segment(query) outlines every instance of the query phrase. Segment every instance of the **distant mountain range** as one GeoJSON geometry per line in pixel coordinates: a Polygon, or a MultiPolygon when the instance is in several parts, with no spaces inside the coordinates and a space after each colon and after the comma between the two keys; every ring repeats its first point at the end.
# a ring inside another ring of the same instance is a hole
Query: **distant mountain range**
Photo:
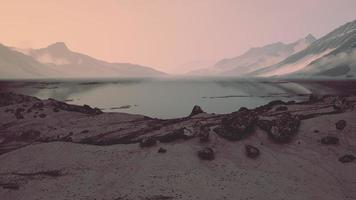
{"type": "Polygon", "coordinates": [[[71,51],[64,43],[60,42],[41,49],[26,49],[26,50],[7,47],[3,45],[0,45],[0,78],[4,79],[21,78],[100,78],[128,77],[153,76],[160,76],[166,74],[148,67],[127,63],[111,63],[93,58],[89,56],[71,51]]]}
{"type": "MultiPolygon", "coordinates": [[[[310,34],[304,38],[290,44],[286,44],[279,42],[251,49],[239,56],[232,58],[223,59],[219,61],[213,66],[204,68],[203,65],[211,65],[210,63],[196,62],[185,64],[188,66],[193,65],[202,66],[202,68],[189,72],[189,75],[238,76],[263,77],[294,77],[298,78],[321,77],[349,78],[356,76],[356,19],[354,21],[347,23],[318,39],[310,34]]],[[[0,44],[0,79],[6,78],[10,79],[17,78],[81,78],[122,77],[159,76],[166,74],[151,68],[133,64],[125,63],[112,63],[96,59],[89,56],[71,51],[64,43],[55,43],[45,48],[24,50],[7,47],[0,44]]]]}
{"type": "Polygon", "coordinates": [[[255,71],[249,74],[252,76],[261,76],[265,77],[274,76],[301,77],[299,78],[308,77],[351,77],[356,75],[356,19],[355,21],[347,23],[336,29],[319,39],[315,41],[305,49],[290,56],[278,63],[255,71]]]}
{"type": "Polygon", "coordinates": [[[281,42],[270,44],[262,47],[252,48],[243,54],[234,58],[224,59],[216,63],[215,67],[222,70],[221,74],[236,75],[244,75],[262,68],[269,65],[277,63],[281,61],[294,53],[304,49],[316,40],[315,37],[310,34],[309,35],[295,42],[289,44],[285,44],[281,42]]]}
{"type": "Polygon", "coordinates": [[[216,63],[214,67],[210,67],[204,68],[190,72],[190,74],[197,75],[222,75],[233,76],[256,77],[280,77],[299,78],[322,77],[347,78],[356,77],[356,20],[345,24],[327,34],[319,39],[317,39],[310,34],[304,38],[290,44],[286,44],[279,42],[267,45],[262,47],[252,48],[243,54],[233,58],[224,59],[216,63]]]}

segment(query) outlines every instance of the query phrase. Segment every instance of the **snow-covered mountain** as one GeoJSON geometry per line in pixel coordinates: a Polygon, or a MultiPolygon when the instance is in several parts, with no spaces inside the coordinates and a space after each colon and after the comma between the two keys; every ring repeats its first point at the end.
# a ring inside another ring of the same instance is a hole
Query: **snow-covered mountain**
{"type": "Polygon", "coordinates": [[[294,53],[304,49],[316,40],[315,37],[310,34],[309,35],[295,42],[289,44],[285,44],[281,42],[270,44],[262,47],[252,48],[243,54],[239,56],[232,58],[224,59],[220,61],[215,64],[215,68],[219,70],[222,75],[234,75],[239,76],[244,75],[262,68],[270,65],[275,64],[281,61],[294,53]]]}
{"type": "Polygon", "coordinates": [[[277,64],[269,66],[251,73],[252,76],[287,76],[308,77],[312,76],[341,77],[348,77],[356,75],[356,20],[345,24],[312,43],[309,47],[290,56],[284,60],[277,64]]]}
{"type": "Polygon", "coordinates": [[[24,50],[14,48],[10,48],[0,44],[0,78],[93,78],[116,77],[125,77],[134,76],[138,77],[143,76],[158,76],[166,74],[148,67],[127,63],[111,63],[93,58],[89,56],[71,51],[64,43],[59,42],[42,49],[30,49],[24,50]]]}

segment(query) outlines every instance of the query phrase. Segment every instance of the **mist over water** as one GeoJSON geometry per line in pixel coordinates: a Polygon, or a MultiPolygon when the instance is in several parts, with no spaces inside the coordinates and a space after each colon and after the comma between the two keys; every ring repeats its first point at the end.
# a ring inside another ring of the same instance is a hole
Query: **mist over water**
{"type": "Polygon", "coordinates": [[[267,103],[274,100],[292,101],[290,100],[300,101],[307,100],[310,93],[323,94],[355,94],[355,89],[351,85],[355,85],[355,81],[282,81],[259,79],[249,79],[223,78],[176,78],[164,79],[142,78],[131,78],[111,80],[78,80],[34,81],[4,81],[0,82],[0,91],[20,93],[35,96],[42,99],[52,98],[72,104],[76,104],[81,105],[85,104],[99,108],[106,112],[121,112],[146,115],[150,117],[165,118],[171,118],[184,117],[189,115],[194,105],[198,105],[202,107],[204,111],[211,113],[230,113],[237,110],[241,107],[253,108],[267,103]]]}

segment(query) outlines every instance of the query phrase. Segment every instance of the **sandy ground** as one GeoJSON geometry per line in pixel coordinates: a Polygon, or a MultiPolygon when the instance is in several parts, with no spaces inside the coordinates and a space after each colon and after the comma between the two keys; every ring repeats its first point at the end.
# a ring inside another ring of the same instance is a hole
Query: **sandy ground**
{"type": "Polygon", "coordinates": [[[356,97],[346,97],[347,106],[341,110],[335,111],[335,101],[339,97],[330,97],[302,103],[290,103],[283,105],[286,109],[277,109],[281,104],[273,104],[257,112],[259,120],[276,118],[283,113],[289,113],[300,116],[302,120],[297,132],[290,141],[281,144],[274,141],[266,131],[256,126],[247,137],[236,141],[230,141],[220,135],[216,129],[220,127],[223,119],[232,115],[217,115],[202,113],[186,118],[169,120],[152,119],[144,116],[119,113],[95,113],[94,109],[68,108],[61,106],[54,100],[46,100],[14,95],[10,99],[6,93],[6,98],[11,101],[0,100],[0,199],[8,200],[63,199],[87,199],[132,200],[151,199],[200,199],[204,200],[233,199],[272,199],[294,199],[298,200],[315,199],[333,200],[338,199],[356,199],[356,161],[345,163],[340,162],[339,158],[347,154],[356,155],[356,112],[354,108],[356,97]],[[204,147],[213,148],[215,155],[215,160],[201,160],[196,153],[204,147]],[[245,145],[252,145],[260,150],[260,155],[254,159],[246,156],[245,145]],[[161,138],[183,129],[187,131],[186,138],[175,138],[167,142],[161,138]],[[140,147],[139,142],[149,136],[160,141],[156,144],[146,147],[140,147]],[[330,145],[322,144],[320,140],[326,136],[336,136],[340,143],[330,145]],[[209,141],[201,142],[201,124],[209,128],[203,130],[209,133],[209,141]],[[344,119],[347,123],[343,130],[336,129],[335,123],[344,119]],[[160,147],[167,149],[167,153],[157,153],[160,147]],[[24,108],[23,112],[15,111],[19,108],[24,108]]]}

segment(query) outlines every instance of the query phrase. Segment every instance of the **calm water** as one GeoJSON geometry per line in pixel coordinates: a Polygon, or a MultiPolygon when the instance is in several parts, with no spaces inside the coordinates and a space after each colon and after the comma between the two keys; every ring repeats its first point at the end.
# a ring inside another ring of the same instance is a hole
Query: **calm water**
{"type": "Polygon", "coordinates": [[[246,80],[227,78],[211,78],[195,79],[191,78],[169,79],[140,79],[97,80],[75,80],[29,81],[4,81],[0,82],[0,91],[10,91],[35,96],[42,99],[52,98],[63,101],[68,103],[81,105],[86,104],[100,108],[104,111],[109,112],[123,112],[146,115],[151,117],[166,118],[170,118],[181,117],[189,115],[194,105],[199,105],[206,111],[210,113],[229,113],[237,110],[243,106],[251,108],[267,103],[273,100],[279,99],[287,101],[291,100],[295,100],[299,101],[307,99],[309,94],[313,93],[324,94],[355,94],[356,90],[356,81],[288,81],[246,80]]]}

